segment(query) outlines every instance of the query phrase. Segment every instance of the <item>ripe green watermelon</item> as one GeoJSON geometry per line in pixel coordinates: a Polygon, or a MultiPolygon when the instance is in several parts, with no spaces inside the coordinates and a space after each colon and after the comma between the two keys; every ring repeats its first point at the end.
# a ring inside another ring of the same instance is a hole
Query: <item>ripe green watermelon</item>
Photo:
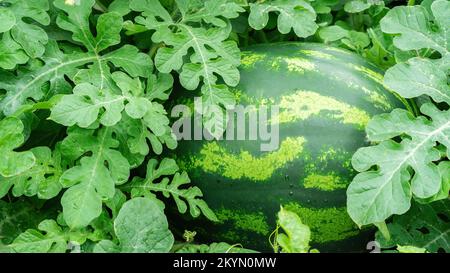
{"type": "Polygon", "coordinates": [[[231,141],[181,141],[177,150],[177,159],[181,167],[188,172],[194,184],[202,190],[206,201],[216,214],[220,222],[216,224],[201,220],[179,224],[180,231],[186,229],[197,231],[196,239],[207,241],[224,241],[230,243],[240,243],[245,247],[263,251],[270,251],[269,236],[276,226],[276,215],[281,205],[297,213],[312,231],[312,245],[324,252],[364,251],[367,243],[372,237],[372,230],[359,230],[346,213],[346,188],[356,174],[351,165],[351,156],[360,147],[367,146],[364,129],[371,116],[402,107],[402,103],[382,86],[382,72],[354,53],[320,44],[300,43],[284,43],[259,45],[248,48],[242,52],[241,83],[233,90],[239,105],[276,105],[280,106],[279,123],[280,141],[278,150],[261,152],[259,140],[231,141]]]}

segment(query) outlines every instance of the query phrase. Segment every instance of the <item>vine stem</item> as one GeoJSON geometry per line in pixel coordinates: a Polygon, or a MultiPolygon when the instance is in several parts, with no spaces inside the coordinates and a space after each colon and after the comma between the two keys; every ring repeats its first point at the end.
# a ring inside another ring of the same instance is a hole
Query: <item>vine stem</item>
{"type": "Polygon", "coordinates": [[[257,31],[256,33],[258,36],[258,37],[262,42],[267,43],[270,41],[268,40],[266,35],[264,31],[260,30],[261,31],[257,31]]]}
{"type": "Polygon", "coordinates": [[[98,0],[95,1],[94,9],[96,9],[104,13],[108,11],[108,10],[105,5],[104,5],[98,0]]]}
{"type": "Polygon", "coordinates": [[[408,1],[407,5],[410,6],[416,5],[415,4],[415,0],[408,0],[408,1]]]}
{"type": "Polygon", "coordinates": [[[157,44],[153,44],[149,51],[149,53],[148,53],[152,59],[153,59],[156,54],[158,49],[164,46],[164,44],[162,43],[155,43],[157,44]]]}
{"type": "Polygon", "coordinates": [[[391,239],[391,236],[388,228],[385,222],[383,221],[384,222],[374,223],[374,224],[379,230],[382,234],[384,238],[388,241],[391,239]]]}

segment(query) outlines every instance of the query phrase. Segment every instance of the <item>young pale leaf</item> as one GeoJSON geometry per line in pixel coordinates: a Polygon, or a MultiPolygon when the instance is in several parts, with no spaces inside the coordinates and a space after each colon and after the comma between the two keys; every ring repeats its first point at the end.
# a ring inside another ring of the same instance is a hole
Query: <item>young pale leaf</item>
{"type": "Polygon", "coordinates": [[[185,172],[181,173],[176,173],[179,169],[174,159],[164,158],[157,168],[158,163],[156,159],[152,159],[148,162],[147,169],[147,176],[145,179],[139,178],[134,178],[131,184],[126,186],[127,189],[131,189],[132,196],[154,196],[154,193],[160,192],[167,198],[171,197],[174,199],[180,213],[186,213],[189,204],[190,214],[194,217],[198,217],[202,212],[209,220],[218,221],[215,215],[207,205],[204,200],[200,199],[203,196],[201,190],[197,187],[192,187],[184,189],[179,187],[189,184],[190,180],[188,176],[185,172]],[[155,181],[162,176],[174,175],[171,182],[169,178],[165,177],[158,183],[155,181]]]}
{"type": "Polygon", "coordinates": [[[75,161],[81,157],[80,164],[64,172],[60,180],[63,186],[70,187],[64,194],[61,201],[63,208],[64,218],[70,228],[79,228],[87,226],[90,222],[100,215],[102,207],[102,200],[106,200],[112,198],[115,193],[115,185],[124,183],[128,180],[130,168],[129,162],[121,153],[116,150],[119,144],[113,136],[112,128],[104,128],[98,131],[95,136],[93,130],[85,130],[75,128],[69,131],[69,136],[61,143],[61,152],[69,161],[75,161]],[[82,157],[87,153],[92,155],[82,157]]]}
{"type": "Polygon", "coordinates": [[[353,220],[359,225],[363,225],[382,222],[392,215],[405,213],[410,207],[411,194],[419,198],[428,198],[436,194],[441,188],[442,177],[437,165],[433,162],[440,159],[441,155],[435,146],[437,141],[447,148],[447,156],[450,156],[450,111],[441,111],[431,104],[424,104],[421,108],[421,112],[431,118],[429,120],[423,116],[416,118],[405,110],[397,109],[391,113],[377,116],[370,121],[367,127],[368,138],[372,141],[382,141],[379,145],[360,149],[355,154],[352,161],[354,168],[362,173],[358,174],[350,185],[347,191],[347,201],[348,211],[353,220]],[[390,138],[406,135],[400,143],[390,140],[390,138]],[[378,166],[378,170],[369,170],[374,166],[378,166]]]}
{"type": "MultiPolygon", "coordinates": [[[[126,128],[126,134],[127,138],[125,140],[128,145],[131,152],[137,154],[146,156],[149,152],[151,147],[154,153],[160,155],[163,151],[163,144],[165,144],[168,148],[172,150],[176,148],[177,146],[176,136],[172,132],[168,126],[163,125],[167,130],[160,136],[155,135],[147,125],[147,122],[144,120],[135,120],[130,118],[124,117],[120,125],[125,126],[126,128]]],[[[160,116],[162,121],[166,122],[166,118],[162,118],[165,112],[157,113],[159,117],[160,116]]],[[[146,121],[151,122],[151,118],[147,118],[146,121]]],[[[159,110],[163,110],[160,106],[159,110]]]]}
{"type": "MultiPolygon", "coordinates": [[[[21,152],[15,152],[14,150],[22,145],[24,141],[23,131],[24,129],[23,123],[18,118],[9,117],[0,121],[0,153],[2,156],[2,160],[0,160],[0,176],[8,178],[19,174],[29,169],[34,166],[36,159],[31,151],[21,152]]],[[[3,182],[0,187],[4,187],[3,182]]]]}
{"type": "Polygon", "coordinates": [[[164,74],[162,73],[157,76],[158,75],[153,75],[149,76],[147,84],[146,97],[150,100],[156,100],[165,101],[169,98],[170,92],[171,94],[173,83],[174,85],[174,80],[171,74],[164,74]]]}
{"type": "Polygon", "coordinates": [[[446,0],[438,0],[431,3],[431,8],[434,18],[432,18],[424,6],[397,6],[390,10],[380,23],[383,32],[391,34],[399,34],[394,39],[394,45],[398,48],[405,51],[411,50],[430,49],[438,51],[442,57],[447,58],[450,53],[450,16],[448,16],[448,10],[450,10],[450,2],[446,0]]]}
{"type": "Polygon", "coordinates": [[[146,98],[141,81],[138,78],[134,79],[131,78],[126,74],[122,72],[116,72],[112,74],[112,76],[114,81],[117,85],[122,91],[122,95],[124,99],[126,99],[128,103],[126,104],[125,109],[126,113],[132,118],[137,119],[143,118],[146,113],[148,108],[151,108],[151,102],[146,98]]]}
{"type": "MultiPolygon", "coordinates": [[[[115,126],[122,118],[122,113],[124,109],[128,116],[134,119],[141,119],[152,132],[155,136],[160,137],[170,132],[169,121],[163,106],[156,102],[152,102],[149,98],[151,94],[146,94],[139,78],[130,78],[126,73],[118,71],[113,73],[111,77],[114,82],[121,90],[122,94],[117,94],[107,88],[103,89],[88,83],[81,83],[75,87],[72,94],[63,96],[61,100],[53,107],[50,118],[59,123],[68,126],[78,125],[83,128],[89,127],[98,120],[102,125],[109,126],[115,126]]],[[[160,86],[159,89],[163,90],[165,86],[160,86]]]]}
{"type": "Polygon", "coordinates": [[[122,119],[118,124],[114,126],[108,128],[111,128],[115,138],[119,144],[116,150],[120,152],[128,161],[131,169],[137,168],[139,166],[144,162],[145,157],[148,153],[144,154],[144,155],[137,153],[131,149],[128,143],[130,139],[130,135],[128,131],[130,127],[128,127],[130,122],[140,122],[140,120],[134,120],[129,117],[125,114],[123,114],[122,119]]]}
{"type": "Polygon", "coordinates": [[[279,13],[278,18],[278,30],[283,34],[287,34],[293,29],[296,35],[299,37],[305,38],[314,34],[318,28],[316,22],[316,13],[314,9],[307,1],[299,0],[276,0],[259,3],[254,3],[250,4],[250,8],[249,23],[251,27],[257,30],[263,29],[267,24],[269,20],[269,12],[275,12],[279,13]]]}
{"type": "Polygon", "coordinates": [[[47,147],[37,147],[30,150],[36,158],[36,164],[29,169],[21,173],[11,177],[4,177],[0,176],[0,198],[4,197],[8,192],[11,187],[13,187],[12,194],[17,197],[24,195],[27,196],[33,196],[37,195],[40,199],[50,199],[56,196],[62,188],[61,184],[59,182],[59,178],[62,172],[59,155],[57,151],[52,156],[52,151],[47,147]]]}
{"type": "Polygon", "coordinates": [[[125,112],[131,119],[124,117],[122,123],[127,129],[127,133],[130,137],[128,140],[130,151],[134,153],[138,153],[145,156],[150,151],[146,140],[149,140],[154,151],[157,155],[162,153],[162,144],[166,144],[167,148],[174,149],[176,146],[176,139],[171,130],[168,117],[163,105],[152,100],[156,98],[164,99],[167,96],[166,89],[170,89],[173,81],[172,77],[161,74],[160,77],[153,75],[148,79],[147,87],[145,91],[140,80],[131,78],[124,73],[116,71],[113,75],[113,79],[122,91],[122,96],[126,99],[125,112]]]}
{"type": "Polygon", "coordinates": [[[124,97],[113,93],[108,89],[101,89],[100,88],[88,83],[82,83],[74,87],[73,94],[63,96],[61,100],[52,109],[50,119],[54,120],[54,121],[66,126],[72,126],[76,124],[82,128],[86,128],[92,125],[98,119],[100,123],[106,126],[112,126],[121,120],[122,114],[121,114],[124,108],[124,97]]]}
{"type": "Polygon", "coordinates": [[[295,213],[287,210],[282,207],[278,214],[278,223],[281,227],[287,234],[278,234],[276,238],[277,242],[281,247],[283,252],[288,253],[308,253],[310,248],[309,244],[310,240],[311,234],[309,227],[303,224],[299,216],[295,213]]]}
{"type": "Polygon", "coordinates": [[[450,224],[448,220],[448,213],[450,209],[450,204],[448,199],[424,205],[414,204],[409,212],[403,215],[398,216],[394,216],[392,223],[387,225],[390,235],[390,239],[388,242],[379,231],[376,235],[376,240],[380,243],[382,248],[389,248],[396,245],[411,246],[424,249],[430,252],[438,252],[440,249],[446,252],[450,252],[450,224]]]}
{"type": "Polygon", "coordinates": [[[113,252],[136,253],[158,253],[167,252],[171,249],[174,242],[174,238],[168,228],[168,223],[163,211],[154,200],[140,197],[126,202],[123,206],[114,222],[114,230],[119,242],[118,246],[111,241],[102,241],[94,247],[94,252],[113,252]]]}

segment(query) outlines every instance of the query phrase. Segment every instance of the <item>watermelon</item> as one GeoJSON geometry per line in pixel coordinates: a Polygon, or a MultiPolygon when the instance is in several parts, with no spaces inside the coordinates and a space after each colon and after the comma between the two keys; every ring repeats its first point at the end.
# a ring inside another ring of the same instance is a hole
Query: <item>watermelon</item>
{"type": "Polygon", "coordinates": [[[373,239],[373,230],[357,228],[346,212],[346,188],[356,174],[351,165],[351,157],[358,148],[368,145],[364,128],[372,116],[403,106],[402,101],[382,86],[383,72],[352,52],[320,44],[289,42],[285,43],[256,45],[243,50],[240,69],[241,77],[239,85],[232,89],[238,104],[270,107],[275,105],[279,107],[279,144],[277,149],[270,151],[261,151],[262,140],[182,140],[176,152],[176,158],[182,169],[188,172],[193,183],[203,191],[205,200],[217,215],[219,222],[213,223],[205,220],[185,221],[178,225],[180,232],[185,229],[197,231],[196,239],[203,241],[221,241],[241,244],[245,247],[261,251],[271,251],[269,238],[276,225],[276,215],[281,206],[297,213],[312,231],[312,245],[323,252],[337,252],[364,251],[368,242],[373,239]]]}

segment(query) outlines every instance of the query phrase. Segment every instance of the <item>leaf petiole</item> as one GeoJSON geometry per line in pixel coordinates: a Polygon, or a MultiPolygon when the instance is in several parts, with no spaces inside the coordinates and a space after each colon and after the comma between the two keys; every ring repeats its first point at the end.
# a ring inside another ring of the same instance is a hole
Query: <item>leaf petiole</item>
{"type": "Polygon", "coordinates": [[[389,241],[391,237],[390,234],[389,229],[388,229],[386,224],[383,220],[383,222],[375,223],[374,224],[379,230],[383,236],[387,241],[389,241]]]}

